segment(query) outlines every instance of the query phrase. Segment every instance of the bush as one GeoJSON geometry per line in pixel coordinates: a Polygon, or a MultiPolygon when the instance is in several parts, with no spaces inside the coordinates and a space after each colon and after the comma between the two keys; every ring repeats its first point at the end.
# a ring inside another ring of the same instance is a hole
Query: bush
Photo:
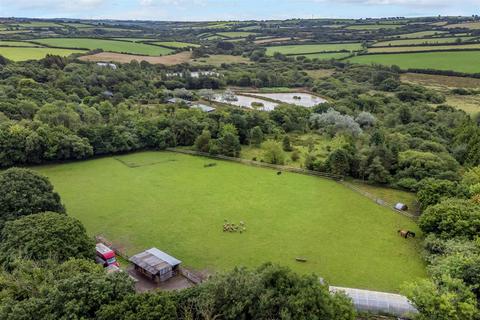
{"type": "Polygon", "coordinates": [[[268,163],[273,164],[283,165],[285,162],[285,154],[280,143],[273,140],[266,140],[262,145],[262,149],[264,150],[263,155],[263,160],[268,163]]]}
{"type": "Polygon", "coordinates": [[[88,258],[93,259],[94,255],[94,243],[87,235],[84,226],[76,219],[63,214],[48,212],[23,217],[16,220],[7,222],[1,233],[0,252],[0,264],[9,265],[17,256],[26,257],[33,260],[41,260],[49,258],[54,258],[59,261],[65,261],[71,258],[88,258]]]}
{"type": "Polygon", "coordinates": [[[15,219],[19,217],[46,211],[50,211],[64,213],[65,209],[61,203],[59,194],[53,191],[53,187],[47,178],[29,169],[12,168],[0,173],[0,228],[5,221],[15,219]]]}
{"type": "Polygon", "coordinates": [[[467,200],[453,199],[447,199],[435,205],[428,207],[426,211],[422,214],[418,222],[421,229],[426,233],[433,233],[444,239],[459,237],[464,237],[468,239],[472,239],[476,237],[480,234],[480,205],[479,205],[467,200]]]}

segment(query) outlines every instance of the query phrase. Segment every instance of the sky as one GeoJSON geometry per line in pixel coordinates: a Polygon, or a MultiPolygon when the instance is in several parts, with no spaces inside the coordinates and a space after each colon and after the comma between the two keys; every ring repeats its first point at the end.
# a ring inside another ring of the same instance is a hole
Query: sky
{"type": "Polygon", "coordinates": [[[334,1],[324,0],[0,0],[0,17],[60,18],[143,20],[195,21],[230,20],[256,20],[302,18],[355,18],[409,16],[464,15],[480,14],[480,0],[338,0],[334,1]]]}

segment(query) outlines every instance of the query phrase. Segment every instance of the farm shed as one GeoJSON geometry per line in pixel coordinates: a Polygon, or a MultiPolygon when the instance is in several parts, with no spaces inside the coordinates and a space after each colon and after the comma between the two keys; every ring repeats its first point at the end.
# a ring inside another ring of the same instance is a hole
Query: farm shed
{"type": "Polygon", "coordinates": [[[418,313],[417,309],[412,305],[406,297],[398,294],[389,293],[365,290],[359,289],[339,287],[330,286],[329,289],[332,292],[343,292],[351,299],[356,310],[362,312],[369,312],[379,314],[387,314],[399,317],[408,317],[417,313],[418,313]]]}
{"type": "Polygon", "coordinates": [[[204,112],[208,112],[207,113],[215,111],[215,108],[211,107],[207,105],[201,104],[195,104],[191,106],[191,108],[198,109],[199,109],[204,112]]]}
{"type": "Polygon", "coordinates": [[[167,99],[167,103],[174,104],[180,104],[180,103],[182,104],[191,105],[191,101],[189,101],[184,99],[178,98],[172,98],[168,100],[167,99]]]}
{"type": "Polygon", "coordinates": [[[114,70],[118,69],[117,68],[117,65],[112,63],[100,62],[99,63],[98,61],[97,66],[104,67],[108,67],[114,70]]]}
{"type": "Polygon", "coordinates": [[[397,210],[403,211],[407,211],[408,210],[408,206],[402,203],[398,203],[396,204],[395,204],[394,208],[397,210]]]}
{"type": "Polygon", "coordinates": [[[178,270],[181,261],[156,248],[152,248],[131,257],[129,261],[133,263],[136,270],[143,274],[147,277],[153,281],[157,282],[162,282],[167,280],[174,276],[178,270]]]}

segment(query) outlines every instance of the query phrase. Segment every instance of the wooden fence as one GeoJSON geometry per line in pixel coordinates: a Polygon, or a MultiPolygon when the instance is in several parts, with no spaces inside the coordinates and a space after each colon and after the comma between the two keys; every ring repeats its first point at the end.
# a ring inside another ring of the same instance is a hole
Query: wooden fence
{"type": "Polygon", "coordinates": [[[273,169],[279,171],[291,172],[296,173],[314,176],[317,176],[334,180],[336,181],[343,180],[343,176],[322,172],[315,171],[299,168],[281,165],[270,164],[268,163],[257,161],[239,158],[220,155],[212,155],[208,153],[200,152],[192,150],[179,149],[173,148],[168,148],[165,150],[173,152],[199,156],[220,160],[232,161],[234,162],[256,166],[260,167],[273,169]]]}

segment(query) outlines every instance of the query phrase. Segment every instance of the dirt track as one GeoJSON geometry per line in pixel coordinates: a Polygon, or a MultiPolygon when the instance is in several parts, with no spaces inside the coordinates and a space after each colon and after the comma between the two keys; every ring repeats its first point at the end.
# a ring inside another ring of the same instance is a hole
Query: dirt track
{"type": "Polygon", "coordinates": [[[125,54],[118,53],[104,52],[99,53],[80,57],[79,59],[84,61],[103,62],[107,62],[128,63],[134,60],[139,61],[146,61],[150,63],[155,64],[174,65],[188,62],[191,58],[191,52],[185,51],[176,54],[156,57],[154,56],[145,56],[125,54]]]}

